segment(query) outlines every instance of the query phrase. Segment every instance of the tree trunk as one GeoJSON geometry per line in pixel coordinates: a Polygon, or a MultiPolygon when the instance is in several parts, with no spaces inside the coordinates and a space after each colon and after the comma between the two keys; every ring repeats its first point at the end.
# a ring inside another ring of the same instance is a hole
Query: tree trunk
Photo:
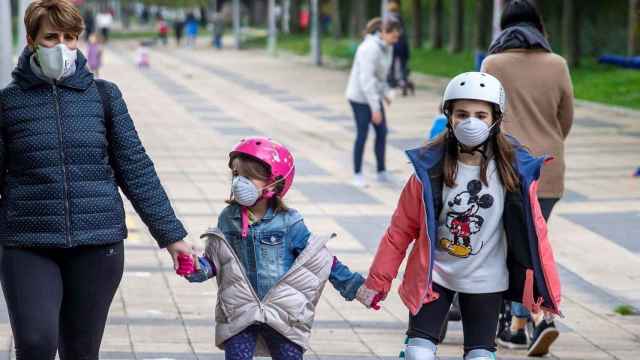
{"type": "Polygon", "coordinates": [[[486,51],[489,44],[492,26],[492,6],[493,0],[477,0],[475,4],[475,11],[476,15],[473,41],[475,51],[486,51]]]}
{"type": "Polygon", "coordinates": [[[367,23],[367,7],[366,0],[351,0],[351,32],[353,37],[361,37],[367,23]]]}
{"type": "Polygon", "coordinates": [[[413,20],[413,47],[418,48],[422,47],[423,40],[422,25],[422,7],[421,0],[413,0],[412,4],[413,20]]]}
{"type": "Polygon", "coordinates": [[[577,29],[576,9],[574,0],[563,0],[562,15],[562,36],[563,54],[569,66],[573,67],[577,66],[579,62],[578,43],[577,39],[579,35],[577,29]]]}
{"type": "Polygon", "coordinates": [[[290,8],[291,28],[291,32],[294,33],[299,33],[301,29],[300,24],[300,19],[299,15],[300,9],[300,4],[301,0],[291,0],[290,8]]]}
{"type": "Polygon", "coordinates": [[[628,55],[631,56],[640,55],[640,0],[629,0],[629,17],[628,50],[628,55]]]}
{"type": "Polygon", "coordinates": [[[449,50],[450,53],[458,53],[462,51],[464,43],[464,0],[452,0],[452,13],[451,22],[449,50]]]}
{"type": "Polygon", "coordinates": [[[340,11],[340,1],[338,0],[332,0],[332,27],[333,35],[335,39],[338,39],[342,37],[342,25],[340,11]]]}
{"type": "Polygon", "coordinates": [[[442,0],[431,0],[430,28],[431,46],[436,49],[442,48],[443,44],[443,31],[442,26],[443,8],[443,4],[442,0]]]}

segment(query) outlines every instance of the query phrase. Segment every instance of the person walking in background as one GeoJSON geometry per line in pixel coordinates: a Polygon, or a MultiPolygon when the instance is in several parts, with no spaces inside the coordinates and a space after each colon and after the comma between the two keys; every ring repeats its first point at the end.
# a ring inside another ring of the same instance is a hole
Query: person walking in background
{"type": "Polygon", "coordinates": [[[96,27],[95,18],[92,10],[88,9],[84,10],[83,18],[85,26],[84,33],[84,38],[85,42],[89,42],[89,37],[96,31],[96,27]]]}
{"type": "Polygon", "coordinates": [[[101,12],[96,16],[96,25],[101,35],[105,44],[109,41],[109,37],[112,25],[113,25],[113,16],[109,10],[105,10],[101,12]]]}
{"type": "Polygon", "coordinates": [[[157,18],[157,23],[158,35],[161,41],[161,43],[165,46],[169,45],[168,44],[169,27],[167,23],[164,19],[162,15],[157,18]]]}
{"type": "Polygon", "coordinates": [[[354,146],[353,158],[354,164],[354,174],[353,185],[360,187],[367,186],[362,171],[363,155],[370,124],[372,124],[376,133],[375,146],[375,153],[377,165],[377,180],[381,182],[389,181],[388,175],[386,171],[385,158],[387,127],[383,101],[390,105],[392,93],[387,81],[388,72],[390,67],[392,52],[392,47],[398,40],[400,36],[401,24],[390,19],[383,21],[378,17],[369,21],[365,33],[365,38],[358,48],[356,52],[347,87],[346,96],[353,110],[357,134],[354,146]]]}
{"type": "Polygon", "coordinates": [[[186,25],[185,23],[187,42],[187,46],[194,48],[196,45],[196,41],[198,33],[198,28],[199,24],[194,14],[193,13],[189,13],[186,18],[186,25]]]}
{"type": "Polygon", "coordinates": [[[212,46],[217,49],[222,49],[223,45],[222,41],[224,33],[224,18],[221,12],[215,12],[212,17],[212,31],[213,41],[212,46]]]}
{"type": "Polygon", "coordinates": [[[0,91],[2,130],[0,138],[0,234],[0,245],[4,248],[0,269],[0,280],[9,315],[17,360],[53,360],[59,354],[60,359],[97,360],[110,306],[123,274],[124,266],[124,240],[127,236],[125,211],[119,188],[126,195],[160,247],[168,249],[177,270],[178,254],[191,254],[193,249],[184,239],[188,233],[177,218],[153,165],[140,140],[122,94],[116,84],[96,79],[86,66],[87,60],[78,48],[78,38],[83,29],[83,18],[70,0],[36,0],[29,5],[24,16],[28,45],[24,49],[12,74],[13,81],[0,91]]]}
{"type": "Polygon", "coordinates": [[[177,46],[181,46],[181,41],[183,37],[185,23],[182,15],[177,15],[173,22],[173,26],[174,34],[177,46]]]}
{"type": "MultiPolygon", "coordinates": [[[[547,155],[554,158],[543,168],[537,195],[545,221],[549,219],[552,209],[564,192],[564,144],[573,123],[573,93],[571,79],[566,61],[561,57],[553,53],[545,35],[545,29],[540,15],[533,4],[525,0],[515,0],[508,2],[502,14],[500,25],[502,32],[490,46],[489,55],[482,64],[482,70],[498,78],[504,85],[509,96],[509,104],[505,114],[504,129],[515,136],[537,156],[547,155]]],[[[528,356],[542,356],[548,353],[550,347],[559,334],[553,322],[543,321],[542,312],[531,314],[519,303],[512,303],[511,310],[513,316],[511,324],[501,331],[498,340],[500,345],[510,348],[528,348],[528,356]],[[529,340],[525,329],[528,320],[532,320],[535,326],[529,340]]]]}
{"type": "Polygon", "coordinates": [[[89,37],[89,41],[87,47],[87,64],[89,68],[94,74],[95,78],[99,77],[99,71],[102,64],[102,60],[103,52],[102,42],[99,36],[94,33],[89,37]]]}
{"type": "Polygon", "coordinates": [[[393,88],[400,87],[402,90],[402,95],[406,96],[408,92],[415,93],[415,86],[409,79],[409,72],[408,63],[410,59],[410,48],[405,26],[400,11],[400,4],[396,1],[391,1],[388,5],[385,17],[393,21],[400,23],[401,29],[401,34],[399,39],[393,46],[393,51],[392,62],[388,77],[389,85],[393,88]]]}

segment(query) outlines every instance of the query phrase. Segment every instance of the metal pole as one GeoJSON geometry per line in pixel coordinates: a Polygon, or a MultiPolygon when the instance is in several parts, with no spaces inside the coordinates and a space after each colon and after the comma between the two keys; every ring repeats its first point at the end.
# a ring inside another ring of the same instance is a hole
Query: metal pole
{"type": "Polygon", "coordinates": [[[282,29],[283,33],[289,34],[290,32],[290,0],[283,0],[283,4],[282,25],[282,29]]]}
{"type": "Polygon", "coordinates": [[[310,17],[311,15],[311,32],[310,30],[311,38],[310,40],[311,44],[311,51],[312,61],[314,64],[319,66],[322,65],[321,42],[321,36],[319,26],[319,0],[311,0],[310,17]]]}
{"type": "Polygon", "coordinates": [[[233,0],[233,24],[235,44],[235,49],[241,49],[241,26],[240,11],[241,13],[240,4],[240,0],[233,0]]]}
{"type": "Polygon", "coordinates": [[[382,0],[381,3],[381,18],[385,19],[384,18],[387,12],[388,0],[382,0]]]}
{"type": "Polygon", "coordinates": [[[268,5],[268,40],[267,49],[270,54],[275,54],[276,49],[277,45],[277,32],[275,10],[275,0],[269,0],[268,5]]]}
{"type": "Polygon", "coordinates": [[[5,87],[10,82],[11,78],[10,74],[12,70],[13,64],[12,37],[11,8],[10,0],[0,0],[0,88],[5,87]]]}
{"type": "Polygon", "coordinates": [[[18,39],[17,50],[19,53],[23,50],[27,43],[26,39],[27,35],[26,33],[26,29],[21,20],[22,20],[27,9],[32,0],[19,0],[18,17],[18,39]]]}
{"type": "Polygon", "coordinates": [[[500,19],[504,5],[504,0],[494,0],[493,15],[493,22],[492,41],[493,41],[497,38],[500,33],[500,19]]]}

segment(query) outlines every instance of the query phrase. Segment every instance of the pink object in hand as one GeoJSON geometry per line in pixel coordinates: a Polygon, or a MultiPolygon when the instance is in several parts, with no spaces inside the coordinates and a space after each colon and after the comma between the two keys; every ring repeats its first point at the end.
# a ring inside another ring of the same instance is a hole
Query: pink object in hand
{"type": "Polygon", "coordinates": [[[381,308],[379,304],[379,302],[383,300],[384,298],[384,297],[383,293],[377,293],[374,297],[371,303],[371,308],[373,308],[375,310],[380,310],[381,308]]]}
{"type": "Polygon", "coordinates": [[[182,253],[178,255],[178,268],[176,271],[177,275],[184,276],[189,275],[195,271],[195,266],[194,261],[192,255],[182,253]]]}

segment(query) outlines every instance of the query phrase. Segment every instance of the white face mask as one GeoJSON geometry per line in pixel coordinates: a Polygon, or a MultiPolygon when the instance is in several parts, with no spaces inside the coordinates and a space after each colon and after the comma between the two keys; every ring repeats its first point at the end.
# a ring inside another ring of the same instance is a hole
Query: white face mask
{"type": "Polygon", "coordinates": [[[76,69],[77,49],[73,50],[69,49],[65,44],[59,44],[53,47],[49,48],[38,45],[36,52],[38,61],[43,74],[48,77],[55,80],[59,80],[64,77],[68,77],[74,73],[76,69]]]}
{"type": "Polygon", "coordinates": [[[454,130],[454,135],[459,142],[468,147],[475,147],[481,144],[487,140],[494,125],[489,126],[483,121],[474,117],[470,117],[456,124],[454,130]]]}
{"type": "Polygon", "coordinates": [[[232,183],[231,190],[233,198],[236,201],[241,205],[246,207],[250,207],[256,204],[256,202],[261,198],[262,192],[251,180],[246,177],[242,176],[237,176],[233,178],[232,183]]]}

